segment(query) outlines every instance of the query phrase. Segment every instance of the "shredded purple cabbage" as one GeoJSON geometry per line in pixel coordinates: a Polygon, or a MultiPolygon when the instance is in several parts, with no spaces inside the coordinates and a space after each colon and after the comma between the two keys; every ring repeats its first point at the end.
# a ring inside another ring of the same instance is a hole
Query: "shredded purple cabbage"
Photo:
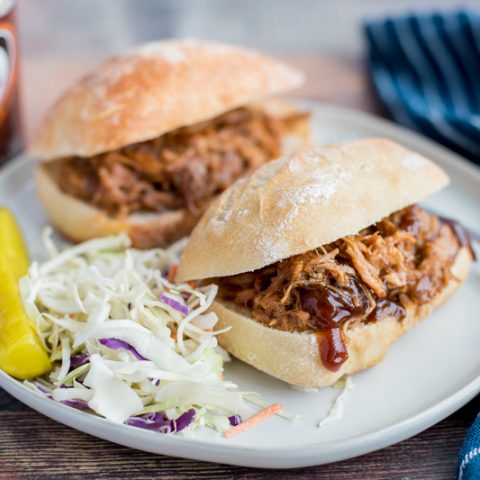
{"type": "Polygon", "coordinates": [[[146,414],[141,416],[131,417],[126,421],[127,424],[136,427],[160,432],[161,433],[175,433],[181,431],[192,423],[195,417],[196,411],[192,408],[180,415],[177,419],[171,420],[167,419],[161,412],[155,412],[146,414]]]}
{"type": "Polygon", "coordinates": [[[188,410],[182,414],[176,419],[171,421],[173,425],[173,430],[174,432],[178,432],[189,426],[193,421],[197,412],[193,408],[188,410]]]}
{"type": "Polygon", "coordinates": [[[37,383],[32,382],[32,383],[39,392],[44,395],[48,398],[52,398],[51,391],[47,389],[41,385],[37,383]]]}
{"type": "Polygon", "coordinates": [[[148,360],[140,354],[138,352],[135,348],[126,342],[115,338],[103,338],[99,339],[99,343],[109,348],[114,350],[121,349],[129,351],[137,360],[148,360]]]}
{"type": "Polygon", "coordinates": [[[230,424],[230,425],[235,426],[236,426],[243,422],[242,421],[241,417],[239,415],[235,415],[228,417],[230,424]]]}
{"type": "Polygon", "coordinates": [[[151,412],[143,415],[140,417],[136,417],[138,418],[142,418],[142,420],[144,420],[148,422],[157,422],[165,420],[164,415],[160,412],[151,412]]]}
{"type": "Polygon", "coordinates": [[[87,363],[89,359],[89,355],[87,354],[77,354],[79,355],[72,356],[70,359],[70,370],[73,370],[87,363]]]}
{"type": "Polygon", "coordinates": [[[171,429],[170,420],[166,419],[162,413],[156,412],[135,417],[131,417],[127,420],[126,424],[140,428],[151,430],[160,431],[163,433],[172,433],[171,429]]]}
{"type": "Polygon", "coordinates": [[[62,403],[71,407],[82,410],[85,410],[89,409],[89,405],[85,402],[80,400],[68,399],[64,400],[63,400],[59,403],[62,403]]]}
{"type": "Polygon", "coordinates": [[[190,312],[189,308],[176,300],[164,294],[161,295],[161,300],[166,304],[183,314],[188,315],[190,312]]]}

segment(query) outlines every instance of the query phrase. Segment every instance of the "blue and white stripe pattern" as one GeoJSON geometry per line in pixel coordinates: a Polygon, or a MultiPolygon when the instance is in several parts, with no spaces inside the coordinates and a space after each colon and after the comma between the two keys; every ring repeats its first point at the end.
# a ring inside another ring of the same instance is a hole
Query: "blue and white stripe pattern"
{"type": "Polygon", "coordinates": [[[457,480],[478,480],[480,477],[480,416],[478,416],[469,430],[460,451],[457,472],[457,480]]]}
{"type": "Polygon", "coordinates": [[[369,22],[364,25],[368,48],[370,72],[374,87],[391,117],[399,123],[416,130],[480,163],[480,12],[462,11],[446,13],[415,14],[369,22]]]}
{"type": "MultiPolygon", "coordinates": [[[[480,12],[462,11],[445,13],[415,14],[369,22],[365,24],[365,34],[367,42],[370,72],[374,87],[390,115],[395,121],[420,132],[470,158],[480,165],[480,12]]],[[[457,480],[480,480],[480,419],[479,415],[469,430],[459,454],[457,480]]]]}

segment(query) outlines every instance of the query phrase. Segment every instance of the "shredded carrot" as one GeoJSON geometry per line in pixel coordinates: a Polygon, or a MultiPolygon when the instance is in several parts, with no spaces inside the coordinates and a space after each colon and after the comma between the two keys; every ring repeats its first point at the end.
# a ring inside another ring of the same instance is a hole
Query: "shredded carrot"
{"type": "Polygon", "coordinates": [[[167,279],[168,282],[172,283],[174,282],[177,271],[177,265],[173,264],[170,268],[168,272],[167,279]]]}
{"type": "Polygon", "coordinates": [[[171,334],[171,338],[176,341],[177,339],[177,332],[174,332],[171,334]]]}
{"type": "Polygon", "coordinates": [[[225,377],[222,373],[220,376],[220,380],[223,381],[225,380],[225,377]]]}
{"type": "Polygon", "coordinates": [[[194,288],[192,289],[196,288],[196,281],[192,280],[188,280],[190,281],[187,281],[188,285],[192,288],[194,288]]]}
{"type": "Polygon", "coordinates": [[[283,405],[280,403],[275,403],[263,409],[246,420],[238,425],[233,427],[223,433],[225,437],[231,437],[241,433],[259,424],[283,409],[283,405]]]}
{"type": "Polygon", "coordinates": [[[202,329],[206,332],[212,332],[213,330],[214,329],[210,327],[208,328],[207,328],[202,329]]]}

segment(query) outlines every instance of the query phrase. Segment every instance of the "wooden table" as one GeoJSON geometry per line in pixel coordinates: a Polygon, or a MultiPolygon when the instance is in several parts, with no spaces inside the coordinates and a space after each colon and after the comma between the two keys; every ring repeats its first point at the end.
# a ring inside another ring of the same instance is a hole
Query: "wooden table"
{"type": "MultiPolygon", "coordinates": [[[[137,479],[160,478],[180,480],[184,478],[229,479],[277,478],[282,479],[358,479],[437,480],[454,478],[457,453],[466,432],[478,410],[478,398],[456,413],[423,433],[389,448],[354,459],[329,465],[296,470],[266,471],[159,456],[129,449],[78,432],[55,422],[25,407],[4,392],[0,392],[0,480],[29,479],[137,479]]],[[[290,62],[299,66],[307,72],[310,81],[297,95],[382,114],[369,87],[362,60],[358,59],[312,56],[289,58],[290,62]]],[[[59,62],[51,59],[27,59],[24,63],[24,78],[35,79],[35,83],[25,84],[26,125],[29,138],[48,104],[60,93],[67,84],[91,63],[86,58],[59,62]]]]}

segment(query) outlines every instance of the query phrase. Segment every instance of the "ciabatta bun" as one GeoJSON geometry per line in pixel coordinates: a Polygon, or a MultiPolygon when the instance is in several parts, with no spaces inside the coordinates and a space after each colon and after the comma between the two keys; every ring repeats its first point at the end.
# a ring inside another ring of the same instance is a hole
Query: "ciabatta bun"
{"type": "Polygon", "coordinates": [[[120,148],[127,145],[155,138],[169,131],[215,117],[225,112],[263,98],[298,87],[303,81],[303,73],[269,57],[243,48],[203,41],[183,40],[171,40],[146,44],[111,58],[65,93],[49,112],[39,129],[30,150],[32,154],[42,159],[54,159],[72,156],[86,157],[120,148]]]}
{"type": "Polygon", "coordinates": [[[363,139],[324,147],[304,150],[266,164],[247,178],[238,181],[223,193],[207,211],[195,228],[184,253],[178,271],[177,280],[200,279],[227,276],[258,269],[288,257],[314,249],[348,235],[355,234],[394,212],[419,201],[448,184],[448,176],[431,161],[386,139],[363,139]]]}
{"type": "MultiPolygon", "coordinates": [[[[447,175],[431,161],[388,140],[382,139],[364,139],[321,148],[304,150],[267,164],[226,190],[208,210],[194,229],[179,266],[177,280],[224,277],[257,270],[286,258],[318,248],[349,235],[353,235],[395,212],[416,203],[449,183],[447,175]]],[[[219,336],[219,343],[236,357],[273,376],[299,387],[321,387],[333,384],[345,374],[351,374],[376,364],[383,358],[392,342],[415,325],[451,295],[466,277],[472,257],[469,250],[463,246],[458,252],[452,267],[453,278],[428,304],[408,306],[405,318],[387,317],[367,324],[358,319],[343,330],[348,360],[335,372],[325,367],[320,357],[318,332],[309,331],[298,333],[270,327],[252,318],[251,311],[224,300],[217,300],[212,308],[219,318],[218,328],[232,327],[230,331],[219,336]]]]}
{"type": "Polygon", "coordinates": [[[407,315],[402,321],[392,317],[385,318],[373,323],[358,323],[345,330],[348,359],[337,372],[328,369],[322,364],[316,334],[307,332],[297,333],[270,328],[256,321],[249,316],[249,311],[238,307],[228,302],[216,301],[212,308],[219,318],[216,328],[222,329],[229,326],[231,330],[218,337],[220,345],[241,360],[266,373],[296,386],[313,388],[331,385],[344,375],[354,373],[370,367],[380,362],[393,342],[404,333],[411,329],[453,294],[467,275],[472,258],[468,249],[464,247],[459,250],[451,271],[457,279],[452,279],[449,284],[428,303],[414,308],[407,309],[407,315]]]}
{"type": "MultiPolygon", "coordinates": [[[[130,236],[133,246],[137,248],[143,248],[164,247],[189,234],[199,219],[200,215],[191,215],[185,208],[162,213],[148,212],[141,212],[130,215],[125,218],[119,218],[109,215],[104,211],[82,200],[67,194],[61,190],[56,179],[58,174],[58,168],[60,160],[53,162],[44,162],[38,165],[36,171],[36,182],[38,194],[52,224],[66,237],[75,242],[80,242],[96,237],[106,236],[124,232],[130,236]]],[[[287,153],[307,144],[309,140],[309,122],[307,118],[292,124],[291,129],[283,139],[283,151],[287,153]]],[[[296,110],[295,106],[283,100],[272,99],[256,103],[252,108],[262,109],[273,115],[280,116],[288,115],[296,110]]]]}

